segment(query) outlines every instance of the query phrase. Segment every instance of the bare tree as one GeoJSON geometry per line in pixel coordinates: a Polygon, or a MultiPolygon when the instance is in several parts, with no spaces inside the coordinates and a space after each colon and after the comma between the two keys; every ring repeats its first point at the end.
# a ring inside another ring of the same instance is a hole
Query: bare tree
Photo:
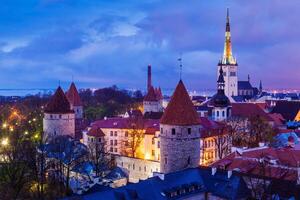
{"type": "Polygon", "coordinates": [[[122,140],[123,149],[126,155],[133,157],[143,157],[139,154],[138,150],[140,147],[144,139],[144,121],[142,117],[131,117],[129,118],[128,119],[128,130],[123,141],[122,140]]]}
{"type": "Polygon", "coordinates": [[[220,135],[216,137],[215,136],[214,140],[217,152],[218,159],[221,159],[227,155],[231,152],[231,137],[228,135],[220,135]]]}

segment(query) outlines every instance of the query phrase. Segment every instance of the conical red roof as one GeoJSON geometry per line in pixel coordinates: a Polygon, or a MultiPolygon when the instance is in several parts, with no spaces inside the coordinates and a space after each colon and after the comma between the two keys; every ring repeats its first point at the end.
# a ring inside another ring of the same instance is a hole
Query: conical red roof
{"type": "Polygon", "coordinates": [[[54,95],[53,95],[48,103],[45,108],[45,113],[50,113],[59,114],[70,113],[75,112],[70,109],[70,104],[61,87],[59,86],[56,91],[54,95]]]}
{"type": "Polygon", "coordinates": [[[69,101],[71,105],[76,106],[82,106],[82,102],[79,95],[78,91],[74,83],[75,82],[72,82],[69,89],[66,93],[66,96],[69,101]]]}
{"type": "Polygon", "coordinates": [[[155,90],[153,86],[151,86],[147,94],[144,98],[144,101],[157,101],[157,99],[155,90]]]}
{"type": "Polygon", "coordinates": [[[186,89],[182,81],[180,80],[166,109],[160,121],[161,124],[176,125],[196,125],[200,124],[199,116],[198,115],[195,109],[186,89]]]}

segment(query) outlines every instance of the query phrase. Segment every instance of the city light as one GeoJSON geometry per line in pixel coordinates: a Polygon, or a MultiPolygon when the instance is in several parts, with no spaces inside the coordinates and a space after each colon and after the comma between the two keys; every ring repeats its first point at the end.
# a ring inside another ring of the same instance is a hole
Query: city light
{"type": "Polygon", "coordinates": [[[24,134],[27,135],[28,135],[28,131],[25,131],[24,134]]]}
{"type": "Polygon", "coordinates": [[[7,123],[3,123],[2,126],[3,129],[7,128],[7,123]]]}
{"type": "Polygon", "coordinates": [[[3,146],[7,146],[9,143],[8,138],[4,138],[3,140],[2,138],[1,145],[3,146]]]}

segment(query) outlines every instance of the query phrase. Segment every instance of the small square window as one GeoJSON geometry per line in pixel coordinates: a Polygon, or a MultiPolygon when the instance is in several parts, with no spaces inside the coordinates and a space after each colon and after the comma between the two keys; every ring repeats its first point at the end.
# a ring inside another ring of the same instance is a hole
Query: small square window
{"type": "Polygon", "coordinates": [[[188,128],[188,134],[191,134],[191,128],[188,128]]]}

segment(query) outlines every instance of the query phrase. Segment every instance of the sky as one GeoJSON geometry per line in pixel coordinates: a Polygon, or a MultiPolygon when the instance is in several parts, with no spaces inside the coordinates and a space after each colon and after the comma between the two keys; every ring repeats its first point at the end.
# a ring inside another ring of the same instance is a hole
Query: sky
{"type": "Polygon", "coordinates": [[[300,0],[253,0],[249,1],[233,0],[167,0],[14,0],[1,0],[0,12],[0,88],[56,88],[59,83],[66,88],[73,79],[79,88],[99,88],[114,85],[123,88],[144,90],[146,86],[146,71],[148,63],[152,65],[154,85],[167,89],[174,88],[179,80],[179,70],[178,57],[182,54],[183,66],[182,78],[189,90],[203,90],[216,88],[217,64],[223,53],[226,10],[229,6],[230,13],[233,53],[239,65],[238,70],[239,80],[246,80],[249,73],[253,85],[257,87],[261,79],[265,88],[272,89],[300,89],[300,54],[300,0]]]}

